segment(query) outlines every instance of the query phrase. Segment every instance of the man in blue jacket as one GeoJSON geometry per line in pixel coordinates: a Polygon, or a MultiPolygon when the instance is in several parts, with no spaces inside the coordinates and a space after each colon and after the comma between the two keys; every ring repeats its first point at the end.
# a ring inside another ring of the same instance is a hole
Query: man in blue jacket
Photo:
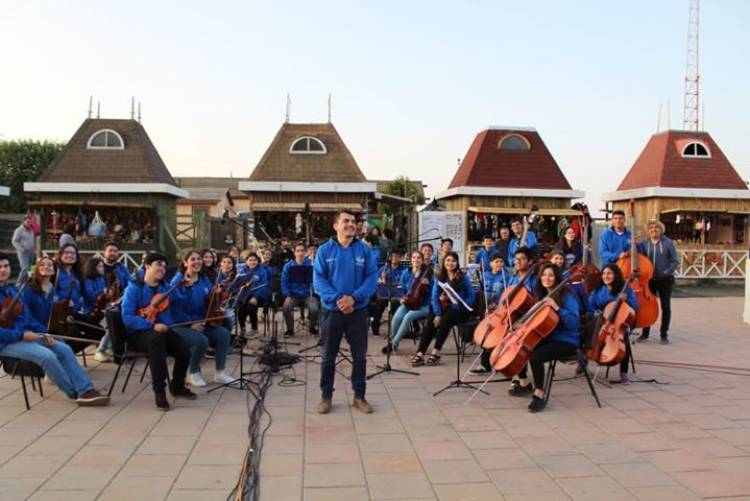
{"type": "Polygon", "coordinates": [[[523,222],[522,218],[516,217],[511,221],[511,228],[513,235],[508,245],[508,256],[515,256],[517,249],[523,246],[529,249],[532,253],[533,256],[538,242],[535,232],[530,229],[527,230],[526,240],[524,244],[521,240],[523,236],[523,222]]]}
{"type": "Polygon", "coordinates": [[[625,225],[625,213],[621,210],[614,210],[612,216],[612,226],[608,228],[601,234],[599,242],[598,250],[601,261],[601,266],[612,263],[625,256],[625,253],[630,252],[631,241],[632,235],[625,225]]]}
{"type": "MultiPolygon", "coordinates": [[[[652,291],[659,296],[661,311],[660,335],[662,344],[668,344],[668,333],[671,317],[671,299],[672,289],[675,279],[674,274],[678,264],[676,248],[673,241],[664,235],[664,224],[657,220],[650,220],[647,224],[648,239],[639,242],[637,246],[640,253],[646,255],[653,264],[654,274],[649,284],[652,291]]],[[[640,342],[646,341],[649,337],[651,327],[644,327],[641,335],[636,339],[640,342]]]]}
{"type": "Polygon", "coordinates": [[[482,272],[487,274],[490,270],[490,264],[495,255],[500,255],[495,245],[491,235],[488,234],[483,237],[482,248],[478,251],[474,263],[482,265],[482,272]]]}
{"type": "Polygon", "coordinates": [[[322,353],[320,386],[322,398],[317,411],[323,415],[331,411],[334,387],[335,363],[342,338],[345,334],[350,347],[353,363],[351,378],[354,395],[353,406],[364,413],[372,413],[372,406],[365,400],[368,304],[375,291],[378,276],[377,257],[361,240],[355,240],[356,228],[354,213],[342,210],[335,217],[333,227],[337,234],[320,247],[315,258],[313,280],[314,289],[321,299],[323,309],[322,320],[322,353]]]}
{"type": "Polygon", "coordinates": [[[306,250],[304,244],[298,243],[294,249],[294,259],[287,262],[282,269],[281,278],[281,292],[284,297],[283,314],[286,326],[285,336],[290,336],[294,334],[294,328],[293,318],[294,308],[306,305],[309,311],[310,334],[318,335],[318,321],[320,308],[319,299],[312,294],[311,267],[312,263],[305,258],[306,250]]]}
{"type": "Polygon", "coordinates": [[[103,248],[102,255],[105,270],[104,274],[108,286],[112,285],[112,281],[116,278],[122,291],[124,291],[130,281],[131,276],[125,264],[118,261],[119,257],[119,246],[115,241],[106,242],[103,248]]]}
{"type": "Polygon", "coordinates": [[[152,386],[157,408],[163,411],[169,411],[170,405],[166,397],[167,353],[175,359],[170,390],[173,396],[197,399],[196,395],[185,387],[184,381],[187,373],[190,352],[188,347],[177,332],[169,328],[173,322],[169,309],[157,315],[153,323],[139,314],[139,310],[149,305],[153,297],[157,294],[167,292],[167,288],[163,281],[167,266],[167,258],[155,252],[148,254],[144,261],[144,275],[142,279],[130,284],[124,293],[121,305],[123,323],[127,330],[127,341],[130,348],[149,353],[149,363],[152,379],[152,386]]]}

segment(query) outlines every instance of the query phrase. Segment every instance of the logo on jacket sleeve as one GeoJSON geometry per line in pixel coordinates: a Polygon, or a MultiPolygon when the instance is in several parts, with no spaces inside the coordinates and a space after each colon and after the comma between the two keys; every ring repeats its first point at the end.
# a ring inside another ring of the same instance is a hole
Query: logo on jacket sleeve
{"type": "Polygon", "coordinates": [[[355,259],[355,265],[358,266],[364,267],[365,262],[365,258],[361,256],[357,256],[355,259]]]}

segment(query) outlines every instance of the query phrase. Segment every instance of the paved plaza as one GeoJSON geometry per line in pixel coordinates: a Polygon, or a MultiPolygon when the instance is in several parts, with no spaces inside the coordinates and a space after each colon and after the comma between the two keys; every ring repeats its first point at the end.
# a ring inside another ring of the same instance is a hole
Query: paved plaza
{"type": "MultiPolygon", "coordinates": [[[[489,384],[490,396],[479,396],[467,405],[470,390],[453,388],[433,399],[432,393],[453,379],[455,357],[444,356],[442,366],[418,368],[419,377],[390,374],[369,381],[367,395],[376,412],[366,416],[348,406],[351,396],[346,380],[339,375],[332,414],[317,415],[319,366],[311,360],[295,365],[296,377],[307,385],[279,387],[280,376],[268,392],[266,406],[272,417],[261,459],[260,498],[267,501],[388,499],[395,500],[637,500],[750,499],[750,377],[730,370],[710,372],[638,363],[635,379],[655,379],[662,384],[596,385],[604,408],[597,408],[583,378],[571,379],[573,367],[560,367],[548,408],[536,415],[526,411],[527,401],[506,395],[506,383],[489,384]]],[[[168,414],[155,410],[150,386],[134,378],[124,395],[117,388],[109,408],[77,408],[53,387],[45,384],[45,399],[32,392],[32,410],[25,410],[19,381],[0,377],[0,500],[48,500],[225,499],[236,482],[247,443],[248,412],[245,392],[229,389],[199,395],[198,401],[177,401],[168,414]]],[[[742,297],[674,299],[672,345],[663,346],[654,341],[635,346],[636,361],[667,361],[747,368],[750,355],[750,327],[740,324],[742,297]]],[[[89,370],[98,388],[108,386],[116,366],[89,361],[89,370]]],[[[383,360],[381,340],[370,337],[370,372],[383,360]]],[[[407,368],[407,356],[393,357],[394,367],[407,368]]],[[[414,349],[409,340],[402,343],[403,352],[410,355],[414,349]]],[[[212,374],[210,359],[204,363],[204,373],[212,374]]],[[[237,355],[229,360],[237,373],[237,355]]],[[[349,367],[345,361],[340,367],[348,375],[349,367]]],[[[315,341],[302,337],[303,346],[315,341]]]]}

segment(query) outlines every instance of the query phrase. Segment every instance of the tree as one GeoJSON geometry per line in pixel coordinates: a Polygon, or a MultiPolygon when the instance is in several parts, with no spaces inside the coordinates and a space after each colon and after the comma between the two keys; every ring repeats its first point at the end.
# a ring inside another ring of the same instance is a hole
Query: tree
{"type": "Polygon", "coordinates": [[[9,197],[0,197],[0,213],[20,213],[26,211],[29,198],[23,191],[23,182],[32,182],[37,180],[42,173],[51,163],[64,146],[64,143],[53,142],[49,141],[17,140],[18,141],[0,141],[0,184],[8,186],[11,192],[9,197]]]}
{"type": "MultiPolygon", "coordinates": [[[[390,195],[411,199],[415,205],[420,205],[425,202],[424,197],[418,189],[416,183],[405,176],[399,176],[394,179],[386,183],[383,188],[383,192],[390,195]]],[[[388,204],[379,204],[379,212],[388,216],[392,215],[391,208],[388,204]]]]}

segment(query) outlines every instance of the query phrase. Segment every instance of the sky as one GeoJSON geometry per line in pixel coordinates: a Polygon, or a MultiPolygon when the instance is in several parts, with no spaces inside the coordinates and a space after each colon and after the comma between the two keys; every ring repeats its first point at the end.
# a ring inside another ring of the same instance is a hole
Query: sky
{"type": "MultiPolygon", "coordinates": [[[[368,179],[386,179],[402,175],[425,182],[428,196],[446,189],[475,135],[490,125],[536,127],[574,189],[586,190],[586,201],[594,211],[602,208],[601,194],[615,189],[657,127],[659,105],[663,106],[660,129],[681,128],[686,52],[688,0],[450,1],[321,1],[316,2],[144,1],[112,2],[0,0],[0,140],[25,138],[68,140],[86,117],[90,95],[101,104],[101,117],[129,118],[131,95],[142,103],[142,122],[173,176],[248,176],[284,121],[286,94],[291,95],[291,122],[326,122],[328,93],[332,94],[332,121],[368,179]]],[[[704,0],[701,4],[701,94],[706,127],[744,179],[750,179],[750,142],[746,138],[750,108],[748,96],[750,39],[750,2],[743,0],[704,0]]]]}

